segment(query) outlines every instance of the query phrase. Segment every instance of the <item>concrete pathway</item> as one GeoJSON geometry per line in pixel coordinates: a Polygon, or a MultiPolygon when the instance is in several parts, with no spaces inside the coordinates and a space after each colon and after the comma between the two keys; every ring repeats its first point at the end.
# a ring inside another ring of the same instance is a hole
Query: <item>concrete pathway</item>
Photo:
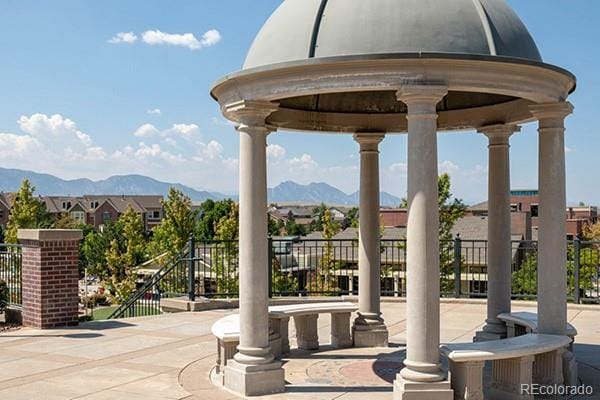
{"type": "MultiPolygon", "coordinates": [[[[25,329],[0,333],[0,400],[109,399],[156,400],[161,399],[233,399],[237,397],[218,389],[210,383],[208,375],[215,362],[216,342],[209,332],[213,322],[235,310],[217,310],[198,313],[184,313],[122,320],[87,323],[75,328],[45,331],[25,329]]],[[[335,350],[325,345],[320,353],[312,353],[295,350],[285,362],[286,378],[289,383],[286,394],[268,397],[275,399],[391,399],[391,382],[401,365],[405,340],[405,304],[400,302],[383,302],[382,310],[390,331],[391,348],[385,349],[357,349],[335,350]]],[[[595,385],[600,400],[600,307],[569,308],[569,319],[579,330],[575,348],[583,381],[595,385]]],[[[485,304],[446,303],[441,305],[441,337],[444,342],[469,341],[484,321],[485,304]]],[[[320,336],[327,345],[329,336],[329,318],[323,315],[319,320],[320,336]]],[[[521,303],[515,303],[515,310],[532,310],[521,303]]]]}

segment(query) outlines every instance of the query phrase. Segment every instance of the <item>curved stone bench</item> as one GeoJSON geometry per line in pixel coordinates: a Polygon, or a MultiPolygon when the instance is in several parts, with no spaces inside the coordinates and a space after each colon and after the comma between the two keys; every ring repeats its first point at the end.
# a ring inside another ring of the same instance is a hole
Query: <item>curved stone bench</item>
{"type": "Polygon", "coordinates": [[[355,304],[348,302],[333,302],[331,303],[316,303],[275,306],[269,307],[269,316],[270,324],[274,332],[279,333],[282,340],[281,349],[282,353],[286,354],[290,351],[288,329],[290,316],[294,318],[298,348],[308,350],[315,350],[319,348],[318,331],[317,321],[319,314],[331,314],[331,345],[338,347],[352,347],[352,340],[350,332],[350,318],[352,313],[359,309],[355,304]]]}
{"type": "MultiPolygon", "coordinates": [[[[239,314],[233,314],[222,318],[215,322],[211,328],[211,332],[217,339],[217,350],[216,373],[220,375],[224,368],[227,364],[228,360],[232,359],[236,352],[239,344],[240,330],[240,321],[239,314]]],[[[279,334],[270,331],[269,340],[269,344],[273,353],[277,355],[281,353],[281,338],[279,334]]]]}
{"type": "MultiPolygon", "coordinates": [[[[507,334],[508,338],[519,336],[529,333],[537,333],[538,325],[538,314],[531,312],[514,312],[501,314],[497,315],[500,320],[504,321],[507,327],[507,334]]],[[[565,334],[571,339],[571,343],[569,344],[568,351],[563,353],[563,379],[565,384],[570,385],[578,385],[578,370],[576,362],[573,355],[573,343],[578,332],[574,326],[567,322],[565,334]]]]}
{"type": "MultiPolygon", "coordinates": [[[[504,321],[507,326],[507,333],[509,338],[522,335],[528,333],[537,333],[538,321],[538,314],[531,312],[515,312],[511,313],[498,314],[498,319],[504,321]]],[[[569,323],[567,323],[565,334],[570,337],[573,341],[578,332],[574,326],[569,323]]]]}
{"type": "MultiPolygon", "coordinates": [[[[269,307],[269,342],[273,355],[278,358],[290,351],[288,328],[290,317],[294,318],[296,329],[296,335],[299,348],[313,350],[319,347],[317,324],[318,314],[330,313],[332,318],[331,331],[331,343],[337,347],[352,347],[352,339],[350,333],[350,317],[352,312],[356,311],[358,307],[352,303],[346,302],[336,302],[334,303],[317,303],[276,306],[269,307]]],[[[240,323],[239,314],[232,314],[217,320],[213,325],[211,329],[212,334],[217,338],[217,360],[216,371],[219,375],[228,362],[236,354],[240,335],[240,323]]]]}
{"type": "Polygon", "coordinates": [[[464,400],[483,400],[483,369],[485,361],[492,361],[492,381],[489,399],[494,400],[533,399],[533,395],[521,392],[525,384],[530,388],[533,383],[546,384],[562,384],[562,354],[570,342],[570,338],[566,336],[535,334],[526,335],[500,340],[470,343],[449,344],[441,346],[441,353],[448,358],[452,387],[455,393],[454,398],[464,400]]]}

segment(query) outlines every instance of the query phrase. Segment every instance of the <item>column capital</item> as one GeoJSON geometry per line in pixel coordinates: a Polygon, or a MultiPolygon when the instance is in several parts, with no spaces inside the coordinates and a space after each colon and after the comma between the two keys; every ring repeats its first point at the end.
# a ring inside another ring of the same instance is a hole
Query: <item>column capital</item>
{"type": "Polygon", "coordinates": [[[385,137],[385,133],[376,133],[358,132],[353,135],[354,140],[360,144],[360,148],[361,152],[366,151],[373,151],[378,152],[378,147],[381,142],[385,137]]]}
{"type": "Polygon", "coordinates": [[[558,102],[556,103],[545,103],[530,105],[529,109],[533,116],[541,122],[548,121],[548,120],[563,121],[568,116],[574,112],[574,106],[569,102],[558,102]]]}
{"type": "Polygon", "coordinates": [[[529,109],[533,116],[538,119],[549,118],[564,118],[571,114],[574,110],[574,106],[569,102],[559,102],[555,103],[542,103],[530,105],[529,109]]]}
{"type": "Polygon", "coordinates": [[[396,96],[398,100],[408,105],[417,104],[432,104],[436,105],[448,94],[448,88],[446,85],[436,84],[424,84],[410,84],[402,85],[396,93],[396,96]]]}
{"type": "Polygon", "coordinates": [[[279,104],[277,103],[267,101],[247,100],[244,100],[232,103],[223,106],[222,111],[224,116],[229,119],[237,122],[241,125],[252,126],[267,126],[266,119],[279,108],[279,104]]]}
{"type": "Polygon", "coordinates": [[[510,136],[513,134],[521,131],[521,127],[517,125],[511,124],[498,124],[494,125],[490,125],[481,127],[478,130],[478,132],[488,137],[490,145],[508,145],[510,136]]]}

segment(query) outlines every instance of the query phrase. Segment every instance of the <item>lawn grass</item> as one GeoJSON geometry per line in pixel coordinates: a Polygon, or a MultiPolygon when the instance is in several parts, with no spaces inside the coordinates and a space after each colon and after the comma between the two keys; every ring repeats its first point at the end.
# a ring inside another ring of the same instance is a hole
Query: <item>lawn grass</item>
{"type": "MultiPolygon", "coordinates": [[[[91,320],[97,321],[98,320],[106,320],[119,306],[115,305],[113,306],[98,308],[94,309],[93,313],[93,317],[91,320]]],[[[160,310],[156,308],[147,306],[143,306],[137,305],[134,311],[134,316],[146,316],[157,315],[161,314],[160,310]]]]}

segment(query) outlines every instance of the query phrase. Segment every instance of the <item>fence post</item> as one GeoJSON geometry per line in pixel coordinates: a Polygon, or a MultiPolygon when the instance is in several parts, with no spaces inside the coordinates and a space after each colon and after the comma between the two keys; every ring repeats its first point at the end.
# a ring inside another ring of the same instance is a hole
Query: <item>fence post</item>
{"type": "Polygon", "coordinates": [[[195,301],[195,240],[193,234],[189,240],[189,254],[188,283],[188,291],[189,301],[195,301]]]}
{"type": "Polygon", "coordinates": [[[272,237],[269,237],[268,240],[268,297],[271,298],[273,297],[273,241],[272,237]]]}
{"type": "Polygon", "coordinates": [[[574,283],[574,302],[579,305],[581,301],[580,294],[580,272],[581,262],[580,257],[581,251],[581,238],[577,235],[574,240],[574,283]]]}
{"type": "Polygon", "coordinates": [[[454,294],[455,298],[460,298],[461,294],[461,256],[462,258],[461,249],[462,245],[461,241],[460,234],[457,234],[454,240],[454,294]]]}

